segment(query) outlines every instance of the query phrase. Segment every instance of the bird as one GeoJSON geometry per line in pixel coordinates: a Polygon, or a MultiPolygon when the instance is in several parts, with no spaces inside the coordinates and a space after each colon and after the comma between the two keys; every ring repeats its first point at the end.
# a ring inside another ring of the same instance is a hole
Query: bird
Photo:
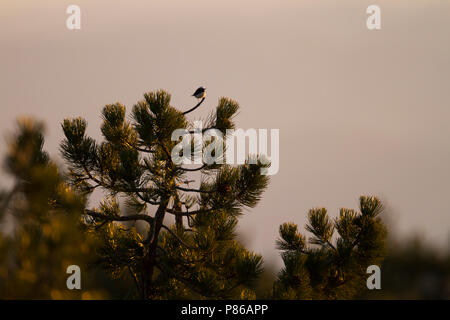
{"type": "Polygon", "coordinates": [[[201,86],[202,87],[200,87],[191,95],[197,98],[198,99],[200,99],[205,98],[206,94],[206,88],[201,86]]]}

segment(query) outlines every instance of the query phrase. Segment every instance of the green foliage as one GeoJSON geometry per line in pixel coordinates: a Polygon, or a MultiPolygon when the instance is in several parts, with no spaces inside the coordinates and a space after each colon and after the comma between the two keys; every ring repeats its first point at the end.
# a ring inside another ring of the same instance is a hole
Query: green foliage
{"type": "MultiPolygon", "coordinates": [[[[203,102],[185,112],[180,111],[170,105],[170,96],[167,92],[161,90],[144,94],[144,99],[137,102],[132,109],[131,121],[126,120],[126,108],[119,103],[105,106],[102,113],[103,121],[101,128],[104,141],[98,143],[86,135],[86,121],[79,118],[64,120],[62,125],[65,136],[60,149],[68,164],[72,186],[87,195],[99,187],[109,196],[97,209],[85,210],[87,224],[101,240],[100,253],[100,262],[114,277],[129,272],[136,284],[136,292],[143,298],[157,299],[178,298],[255,298],[253,290],[256,278],[261,274],[262,258],[248,251],[234,240],[237,218],[245,207],[255,207],[268,183],[268,177],[261,174],[261,168],[268,167],[256,158],[256,164],[246,164],[234,167],[227,165],[205,164],[197,168],[187,168],[172,162],[171,151],[178,142],[170,140],[174,130],[193,128],[186,116],[203,102]],[[144,230],[127,226],[138,222],[146,224],[144,230]],[[119,202],[119,195],[127,209],[122,214],[119,202]],[[174,218],[175,224],[168,226],[166,216],[174,218]],[[190,182],[200,187],[191,189],[190,182]]],[[[237,102],[227,98],[221,98],[216,109],[209,118],[207,128],[219,129],[223,132],[234,127],[232,119],[239,109],[237,102]]]]}
{"type": "Polygon", "coordinates": [[[171,237],[168,233],[164,233],[160,240],[162,254],[161,263],[168,269],[159,272],[155,283],[160,287],[162,298],[172,298],[187,299],[191,298],[204,299],[255,298],[255,293],[248,289],[254,287],[256,279],[262,273],[262,257],[249,252],[229,236],[223,236],[230,233],[231,225],[236,223],[225,226],[216,217],[216,221],[219,225],[218,232],[214,231],[216,224],[202,228],[198,228],[199,232],[195,235],[187,234],[180,236],[188,246],[180,246],[178,241],[171,237]],[[173,283],[167,288],[166,283],[173,283]]]}
{"type": "Polygon", "coordinates": [[[360,200],[360,213],[349,209],[341,209],[339,217],[333,220],[329,218],[325,208],[311,209],[308,215],[309,222],[305,229],[314,235],[309,239],[310,247],[306,243],[305,237],[298,232],[297,227],[294,223],[286,223],[280,226],[280,237],[277,241],[277,248],[281,250],[284,267],[279,274],[273,288],[274,297],[280,299],[349,299],[353,297],[363,289],[365,285],[366,270],[369,265],[375,264],[379,265],[384,258],[385,250],[386,228],[378,216],[382,210],[381,202],[377,198],[362,196],[360,200]],[[333,239],[335,229],[338,235],[333,239]]]}
{"type": "Polygon", "coordinates": [[[227,98],[223,97],[219,99],[219,103],[215,113],[210,119],[214,119],[210,122],[215,128],[219,130],[225,135],[227,129],[234,129],[235,127],[233,122],[231,121],[233,117],[237,112],[239,108],[238,102],[227,98]]]}
{"type": "Polygon", "coordinates": [[[0,214],[4,227],[0,233],[0,299],[85,299],[114,297],[109,290],[111,286],[105,278],[89,269],[97,242],[91,234],[83,232],[83,223],[81,219],[85,203],[85,199],[72,190],[67,184],[46,152],[42,150],[44,142],[42,125],[30,119],[24,119],[19,122],[17,133],[10,139],[8,153],[5,160],[5,169],[14,179],[14,184],[10,192],[4,192],[0,200],[0,214]],[[66,285],[67,267],[72,264],[80,266],[82,273],[82,290],[69,290],[66,285]],[[11,228],[10,232],[4,231],[11,228]]]}
{"type": "MultiPolygon", "coordinates": [[[[61,144],[61,152],[68,165],[68,177],[63,176],[44,150],[43,125],[30,120],[20,121],[18,133],[12,137],[4,168],[14,177],[14,187],[8,192],[0,192],[0,218],[3,223],[12,217],[13,233],[0,232],[0,297],[9,298],[77,299],[102,298],[185,299],[254,299],[256,283],[262,272],[262,257],[249,251],[236,241],[236,225],[245,208],[255,208],[268,184],[268,177],[261,174],[261,169],[270,166],[258,158],[249,158],[245,164],[239,166],[204,164],[196,168],[189,168],[173,163],[170,150],[179,142],[170,140],[173,130],[193,127],[185,116],[203,103],[183,113],[170,105],[170,95],[162,90],[144,94],[144,98],[134,106],[129,121],[126,116],[126,107],[119,103],[106,105],[102,112],[103,122],[100,129],[104,139],[98,142],[86,135],[87,122],[83,118],[65,119],[62,124],[65,137],[61,144]],[[79,265],[83,271],[83,291],[71,291],[66,288],[66,267],[72,264],[79,265]],[[105,192],[105,199],[95,208],[86,208],[87,199],[97,187],[105,192]],[[105,275],[116,279],[112,283],[105,275]],[[101,270],[91,267],[100,266],[101,270]]],[[[310,209],[306,229],[312,235],[308,240],[293,222],[280,225],[280,237],[277,242],[284,264],[273,287],[273,297],[280,299],[347,299],[361,293],[365,285],[367,266],[381,263],[384,257],[386,230],[379,216],[382,211],[381,201],[373,197],[360,197],[360,211],[342,208],[338,218],[332,219],[324,208],[310,209]]],[[[236,101],[221,97],[216,109],[209,118],[207,128],[215,128],[223,132],[234,127],[232,119],[240,108],[236,101]]]]}

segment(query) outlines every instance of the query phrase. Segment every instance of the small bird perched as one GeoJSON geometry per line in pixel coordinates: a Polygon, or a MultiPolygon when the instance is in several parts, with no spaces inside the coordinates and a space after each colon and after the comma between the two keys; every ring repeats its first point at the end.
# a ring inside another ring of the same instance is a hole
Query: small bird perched
{"type": "Polygon", "coordinates": [[[195,94],[191,95],[199,99],[205,98],[206,94],[206,88],[204,87],[200,87],[193,93],[195,94]]]}

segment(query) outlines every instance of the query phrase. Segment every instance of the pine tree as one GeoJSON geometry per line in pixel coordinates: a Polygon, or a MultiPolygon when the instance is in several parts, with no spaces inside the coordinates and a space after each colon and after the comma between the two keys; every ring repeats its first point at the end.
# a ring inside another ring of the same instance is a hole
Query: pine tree
{"type": "Polygon", "coordinates": [[[10,138],[8,151],[4,164],[6,171],[13,179],[13,185],[9,191],[4,191],[0,197],[0,216],[3,227],[0,231],[0,299],[80,299],[117,297],[109,291],[116,285],[108,283],[108,279],[92,272],[89,267],[93,260],[96,242],[93,236],[84,230],[81,217],[85,204],[85,199],[73,191],[67,184],[57,168],[43,148],[44,140],[42,124],[30,119],[21,119],[18,124],[18,131],[10,138]],[[69,265],[77,265],[81,268],[82,290],[69,290],[65,284],[68,276],[66,272],[69,265]]]}
{"type": "Polygon", "coordinates": [[[386,229],[379,216],[382,211],[382,205],[378,198],[363,196],[360,199],[360,212],[350,209],[341,208],[339,217],[333,220],[330,219],[325,208],[310,209],[308,216],[309,223],[305,227],[313,235],[309,240],[310,245],[308,246],[305,236],[298,232],[297,224],[291,223],[285,223],[280,226],[280,237],[277,241],[277,246],[280,251],[285,266],[280,272],[273,288],[274,297],[278,299],[350,299],[365,288],[367,275],[366,270],[369,265],[380,265],[385,253],[386,229]],[[335,229],[338,235],[333,239],[335,229]]]}
{"type": "MultiPolygon", "coordinates": [[[[262,258],[241,246],[235,239],[235,227],[244,207],[255,207],[268,183],[268,177],[261,174],[260,169],[268,166],[256,158],[256,164],[247,163],[237,166],[203,163],[194,169],[173,162],[171,151],[179,141],[171,141],[172,131],[185,127],[192,133],[193,125],[185,117],[203,104],[204,98],[194,107],[184,112],[178,110],[170,105],[170,95],[162,90],[144,94],[144,99],[134,105],[130,120],[126,120],[126,107],[119,103],[104,106],[102,114],[104,122],[100,128],[105,141],[97,142],[86,135],[86,120],[79,118],[64,120],[62,125],[65,137],[61,145],[62,154],[69,165],[72,184],[79,190],[89,195],[97,187],[107,192],[107,196],[97,208],[85,210],[86,221],[103,241],[98,251],[102,265],[116,277],[128,272],[134,279],[140,298],[148,299],[185,298],[251,298],[255,296],[253,286],[262,269],[262,258]],[[144,232],[139,231],[139,222],[146,225],[144,232]],[[175,222],[169,226],[167,217],[172,217],[175,222]],[[195,188],[190,185],[198,183],[199,187],[195,188]]],[[[221,98],[215,111],[209,118],[208,123],[203,132],[211,128],[219,130],[226,136],[226,130],[234,128],[232,119],[239,107],[235,101],[227,98],[221,98]]],[[[209,144],[204,142],[203,148],[207,148],[209,144]]]]}

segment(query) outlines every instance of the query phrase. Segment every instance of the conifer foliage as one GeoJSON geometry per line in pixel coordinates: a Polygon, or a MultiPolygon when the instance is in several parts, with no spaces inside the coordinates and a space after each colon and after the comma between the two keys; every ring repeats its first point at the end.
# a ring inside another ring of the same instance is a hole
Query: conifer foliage
{"type": "Polygon", "coordinates": [[[80,213],[85,207],[84,199],[71,189],[55,164],[43,149],[44,139],[42,124],[29,118],[24,118],[18,121],[17,131],[10,136],[7,154],[3,162],[5,170],[12,179],[12,186],[0,194],[0,268],[0,299],[88,299],[123,298],[124,294],[117,296],[109,294],[115,291],[120,291],[122,282],[113,282],[98,272],[94,272],[88,267],[94,260],[97,242],[90,232],[85,232],[80,213]],[[69,290],[66,285],[67,269],[70,265],[77,265],[82,269],[81,280],[82,290],[69,290]]]}
{"type": "Polygon", "coordinates": [[[309,210],[307,229],[312,235],[307,243],[306,237],[299,233],[296,223],[285,223],[281,225],[279,231],[280,237],[277,241],[277,246],[281,253],[284,265],[273,288],[274,297],[280,299],[349,299],[366,289],[367,267],[371,265],[379,265],[383,259],[385,252],[386,229],[379,216],[382,210],[382,205],[379,199],[374,197],[362,196],[360,200],[360,212],[350,209],[341,208],[339,217],[334,220],[330,219],[325,208],[318,208],[309,210]],[[337,231],[337,236],[333,239],[334,231],[337,231]]]}
{"type": "MultiPolygon", "coordinates": [[[[171,141],[172,131],[185,127],[192,132],[193,125],[186,117],[204,102],[204,97],[195,107],[183,112],[170,105],[171,97],[167,92],[160,90],[144,94],[144,99],[134,105],[131,116],[127,118],[125,105],[118,103],[105,106],[102,113],[103,121],[101,128],[104,141],[98,142],[86,135],[87,122],[82,118],[66,119],[62,125],[65,137],[61,145],[62,154],[69,164],[71,181],[76,188],[87,195],[97,188],[102,189],[108,195],[98,207],[85,210],[86,223],[93,228],[102,240],[102,244],[98,251],[102,265],[118,278],[128,272],[135,281],[137,296],[144,299],[187,298],[251,298],[255,296],[252,289],[258,276],[262,270],[262,258],[241,246],[235,239],[235,228],[244,208],[256,205],[268,183],[268,178],[260,173],[262,168],[268,166],[257,159],[257,163],[232,166],[225,164],[203,164],[191,167],[174,163],[171,156],[172,149],[179,141],[171,141]],[[142,232],[136,229],[131,223],[144,223],[146,229],[142,232]]],[[[233,118],[239,107],[235,101],[220,97],[217,107],[210,117],[206,128],[216,128],[226,135],[226,130],[234,128],[233,118]]],[[[209,145],[204,142],[203,149],[209,145]]]]}

